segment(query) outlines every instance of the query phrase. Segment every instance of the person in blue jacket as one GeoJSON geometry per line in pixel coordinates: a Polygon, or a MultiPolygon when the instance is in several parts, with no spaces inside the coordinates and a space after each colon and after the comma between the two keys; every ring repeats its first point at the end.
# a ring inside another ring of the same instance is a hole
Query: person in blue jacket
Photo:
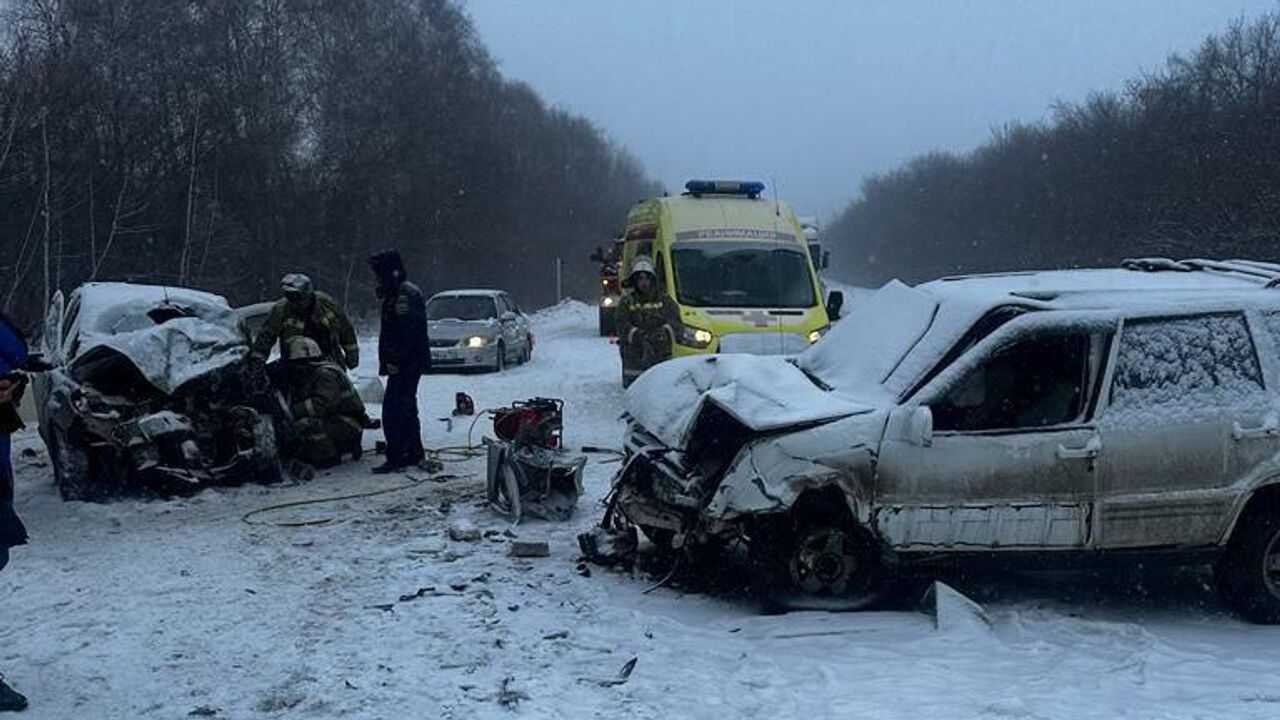
{"type": "MultiPolygon", "coordinates": [[[[22,421],[16,411],[26,384],[26,376],[19,371],[27,362],[28,348],[22,333],[4,316],[0,314],[0,569],[5,568],[9,559],[9,548],[25,544],[27,540],[27,531],[14,510],[14,478],[11,463],[11,434],[22,428],[22,421]]],[[[27,706],[27,699],[7,685],[0,676],[0,712],[24,710],[27,706]]]]}
{"type": "Polygon", "coordinates": [[[407,279],[401,255],[396,250],[386,250],[371,256],[369,262],[377,280],[376,293],[381,302],[379,346],[379,373],[387,378],[382,415],[383,428],[386,442],[386,460],[372,471],[380,474],[398,471],[422,463],[425,457],[418,411],[417,392],[421,376],[430,370],[431,360],[424,292],[407,279]]]}

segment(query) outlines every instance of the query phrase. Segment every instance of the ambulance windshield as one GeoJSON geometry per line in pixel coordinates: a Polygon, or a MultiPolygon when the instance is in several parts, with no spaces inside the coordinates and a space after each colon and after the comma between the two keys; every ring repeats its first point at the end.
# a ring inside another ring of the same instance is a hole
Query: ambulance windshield
{"type": "Polygon", "coordinates": [[[815,305],[814,290],[807,253],[798,249],[768,242],[715,240],[678,242],[671,247],[677,295],[681,304],[697,307],[741,307],[806,308],[815,305]]]}

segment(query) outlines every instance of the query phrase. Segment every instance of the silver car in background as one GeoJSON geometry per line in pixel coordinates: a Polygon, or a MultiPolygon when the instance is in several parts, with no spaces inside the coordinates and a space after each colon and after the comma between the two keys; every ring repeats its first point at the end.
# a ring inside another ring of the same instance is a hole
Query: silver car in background
{"type": "Polygon", "coordinates": [[[431,297],[427,304],[427,310],[433,370],[478,369],[501,371],[510,363],[525,363],[531,359],[534,341],[529,319],[506,292],[488,289],[443,291],[431,297]]]}

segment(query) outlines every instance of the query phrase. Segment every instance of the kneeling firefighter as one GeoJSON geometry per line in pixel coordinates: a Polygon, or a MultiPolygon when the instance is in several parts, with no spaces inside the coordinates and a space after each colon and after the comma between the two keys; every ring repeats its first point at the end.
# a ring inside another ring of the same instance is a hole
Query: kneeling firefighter
{"type": "Polygon", "coordinates": [[[634,261],[626,283],[632,291],[623,297],[617,312],[616,327],[622,361],[623,386],[627,387],[642,373],[650,367],[671,358],[674,333],[679,321],[679,311],[674,301],[658,284],[653,263],[648,257],[641,255],[634,261]]]}
{"type": "Polygon", "coordinates": [[[288,341],[286,358],[280,371],[281,389],[292,417],[287,437],[287,450],[292,457],[316,467],[331,467],[341,462],[343,455],[350,453],[353,459],[359,459],[362,453],[362,432],[369,420],[363,403],[344,369],[335,362],[324,357],[318,343],[306,336],[296,336],[288,341]]]}

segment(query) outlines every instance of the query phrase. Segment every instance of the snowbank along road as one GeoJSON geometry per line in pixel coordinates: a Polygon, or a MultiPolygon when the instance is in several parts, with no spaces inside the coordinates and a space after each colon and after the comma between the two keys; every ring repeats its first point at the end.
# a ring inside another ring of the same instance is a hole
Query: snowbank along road
{"type": "MultiPolygon", "coordinates": [[[[960,587],[985,603],[993,623],[938,630],[930,617],[909,611],[763,616],[749,600],[661,589],[643,595],[653,579],[597,569],[588,577],[576,572],[576,533],[596,522],[614,465],[593,456],[576,518],[566,525],[527,521],[512,532],[550,542],[550,558],[509,558],[506,521],[481,506],[483,459],[448,466],[454,478],[363,499],[281,509],[240,521],[256,508],[329,495],[374,491],[409,481],[369,475],[372,458],[325,473],[306,485],[210,490],[190,499],[93,505],[58,501],[44,451],[33,429],[16,438],[17,504],[34,536],[0,578],[0,671],[32,699],[31,718],[435,718],[538,717],[735,718],[1280,718],[1280,629],[1245,625],[1226,614],[1201,574],[976,579],[960,587]],[[471,522],[487,535],[474,543],[450,540],[448,528],[471,522]]],[[[619,446],[621,396],[617,350],[595,334],[595,308],[568,302],[536,316],[534,360],[500,375],[430,376],[421,389],[424,426],[430,446],[465,444],[468,424],[443,424],[456,391],[467,391],[482,409],[533,396],[563,397],[567,403],[567,444],[619,446]]]]}

